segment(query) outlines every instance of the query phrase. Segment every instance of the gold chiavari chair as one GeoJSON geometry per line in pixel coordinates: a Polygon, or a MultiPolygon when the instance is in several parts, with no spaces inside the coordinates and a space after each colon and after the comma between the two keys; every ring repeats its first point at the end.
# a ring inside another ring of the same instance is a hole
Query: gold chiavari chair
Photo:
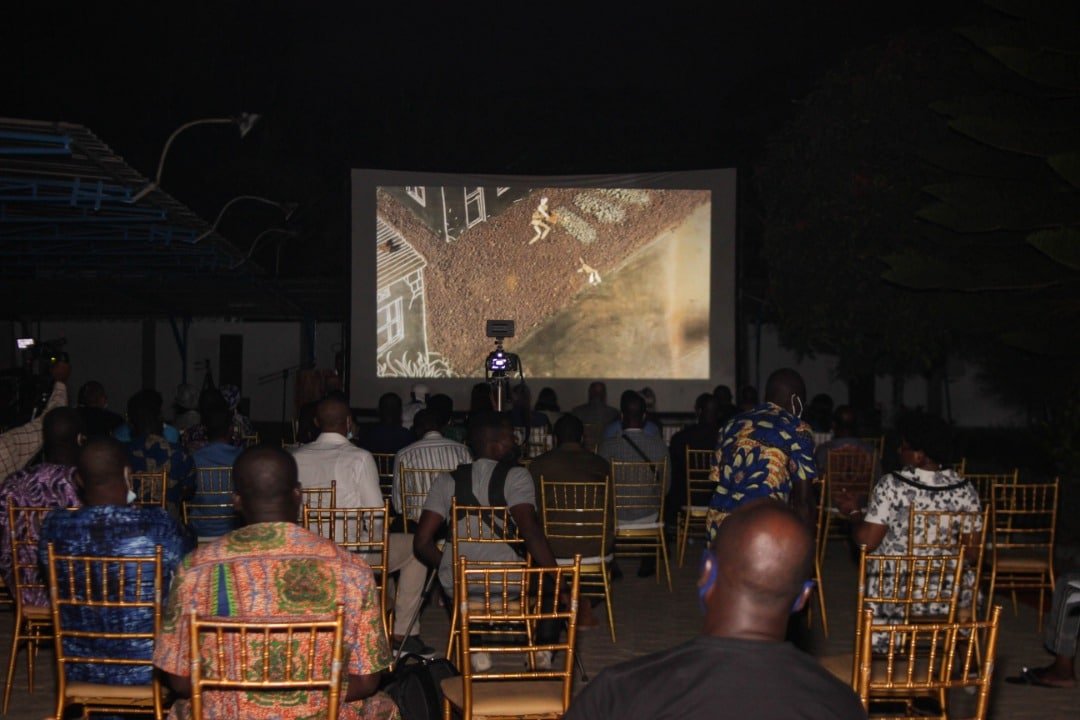
{"type": "Polygon", "coordinates": [[[611,460],[614,499],[615,555],[625,557],[654,558],[657,569],[657,582],[659,582],[661,569],[666,574],[669,591],[672,590],[671,575],[666,544],[663,519],[665,491],[666,457],[657,462],[611,460]]]}
{"type": "Polygon", "coordinates": [[[225,618],[199,616],[193,606],[189,612],[191,667],[191,712],[193,720],[203,720],[205,695],[212,692],[246,694],[248,698],[261,693],[277,693],[278,697],[299,691],[326,691],[326,720],[337,720],[341,699],[341,690],[347,679],[341,675],[346,667],[344,641],[344,606],[339,602],[333,615],[305,619],[225,618]]]}
{"type": "MultiPolygon", "coordinates": [[[[891,620],[909,624],[920,622],[920,618],[929,621],[941,620],[950,623],[955,622],[963,571],[963,552],[935,555],[872,555],[863,546],[860,551],[855,617],[861,619],[864,612],[877,606],[884,606],[891,620]],[[931,613],[931,605],[939,606],[931,613]]],[[[859,654],[862,647],[862,620],[856,622],[856,632],[852,673],[852,687],[856,685],[861,659],[859,654]]],[[[875,630],[885,624],[875,624],[875,630]]]]}
{"type": "MultiPolygon", "coordinates": [[[[815,580],[813,593],[818,602],[823,633],[828,639],[828,628],[826,602],[823,580],[821,547],[825,541],[825,524],[827,505],[823,500],[818,500],[817,505],[815,531],[814,580],[815,580]]],[[[823,497],[822,493],[823,479],[814,480],[816,494],[819,498],[823,497]]],[[[812,605],[810,605],[807,614],[808,627],[812,622],[812,605]]]]}
{"type": "Polygon", "coordinates": [[[947,694],[948,690],[974,688],[977,701],[973,720],[987,719],[996,653],[1001,609],[998,605],[992,609],[989,620],[881,626],[873,624],[873,612],[867,610],[859,619],[861,634],[860,662],[854,686],[870,717],[881,717],[871,710],[874,702],[903,703],[905,712],[898,715],[890,706],[888,716],[897,720],[923,720],[928,717],[946,720],[951,716],[947,694]],[[884,634],[886,650],[880,657],[873,654],[871,637],[875,632],[884,634]],[[916,706],[916,699],[933,698],[937,707],[916,706]],[[981,644],[975,639],[986,636],[987,641],[981,644]]]}
{"type": "Polygon", "coordinates": [[[232,466],[208,466],[196,468],[196,495],[207,493],[233,493],[232,466]]]}
{"type": "Polygon", "coordinates": [[[843,492],[848,492],[856,497],[860,506],[864,506],[874,483],[874,471],[877,461],[877,455],[857,447],[847,447],[828,451],[822,498],[822,502],[827,503],[825,520],[824,539],[819,550],[823,563],[829,539],[846,539],[849,531],[849,519],[840,514],[836,506],[835,498],[843,492]]]}
{"type": "MultiPolygon", "coordinates": [[[[699,449],[686,447],[686,503],[680,510],[677,517],[678,539],[678,566],[683,567],[691,526],[699,528],[702,538],[705,536],[709,502],[717,484],[711,478],[712,463],[715,457],[715,450],[699,449]]],[[[673,483],[679,479],[673,478],[673,483]]]]}
{"type": "Polygon", "coordinates": [[[465,559],[459,564],[457,586],[481,589],[475,602],[464,603],[461,612],[462,675],[441,681],[445,719],[457,708],[463,720],[493,717],[561,718],[568,708],[572,695],[574,654],[576,650],[576,626],[579,591],[580,557],[572,565],[555,568],[494,568],[475,564],[465,559]],[[531,635],[522,643],[491,643],[486,640],[493,635],[515,634],[519,626],[534,627],[541,622],[566,623],[565,639],[542,644],[533,641],[531,635]],[[496,668],[490,672],[474,673],[471,658],[480,653],[502,656],[517,654],[530,658],[530,670],[509,672],[496,668]],[[558,667],[538,668],[532,659],[540,652],[563,653],[558,667]],[[559,607],[558,590],[568,586],[569,603],[564,610],[559,607]],[[484,641],[473,645],[473,638],[484,641]]]}
{"type": "Polygon", "coordinates": [[[58,555],[51,541],[47,547],[49,583],[57,665],[57,718],[63,718],[67,706],[82,706],[84,717],[92,713],[152,713],[157,720],[163,716],[163,694],[158,675],[152,664],[152,643],[160,632],[164,589],[161,545],[156,545],[154,556],[116,556],[106,557],[58,555]],[[144,666],[150,682],[144,685],[115,685],[66,679],[68,665],[98,664],[108,666],[144,666]],[[146,652],[143,658],[119,657],[107,651],[124,643],[140,643],[145,645],[146,652]],[[141,628],[126,615],[121,621],[119,612],[145,615],[148,627],[141,628]]]}
{"type": "Polygon", "coordinates": [[[981,505],[985,507],[990,507],[992,503],[992,489],[995,484],[1002,484],[1007,485],[1019,483],[1019,468],[1014,468],[1013,472],[1003,473],[972,473],[964,474],[963,477],[973,485],[979,497],[981,505]]]}
{"type": "Polygon", "coordinates": [[[552,449],[554,444],[551,432],[547,427],[534,427],[529,429],[529,433],[523,447],[524,452],[523,456],[529,460],[552,449]]]}
{"type": "Polygon", "coordinates": [[[394,467],[395,453],[372,452],[372,455],[376,463],[378,473],[380,489],[384,498],[391,498],[394,476],[394,467]]]}
{"type": "Polygon", "coordinates": [[[1011,590],[1015,615],[1017,611],[1017,591],[1037,590],[1039,595],[1038,606],[1038,629],[1042,630],[1044,596],[1046,590],[1053,591],[1056,576],[1054,569],[1054,546],[1056,530],[1059,478],[1047,483],[1023,483],[995,484],[992,489],[991,516],[991,551],[988,602],[992,604],[995,590],[1011,590]]]}
{"type": "Polygon", "coordinates": [[[401,495],[402,513],[410,523],[418,522],[425,501],[429,491],[436,477],[441,474],[451,474],[455,468],[423,468],[403,466],[398,469],[401,479],[401,495]]]}
{"type": "Polygon", "coordinates": [[[527,567],[530,561],[525,546],[525,540],[518,532],[508,506],[480,506],[458,505],[455,497],[451,503],[449,530],[451,556],[455,567],[453,594],[454,598],[446,657],[457,660],[460,666],[461,659],[454,655],[461,629],[460,617],[462,598],[468,598],[468,602],[473,602],[468,588],[457,586],[457,570],[464,553],[469,547],[507,545],[514,550],[517,559],[509,559],[509,553],[506,561],[473,562],[474,567],[503,567],[520,568],[527,567]]]}
{"type": "Polygon", "coordinates": [[[0,577],[0,605],[14,608],[14,599],[10,591],[2,577],[0,577]]]}
{"type": "MultiPolygon", "coordinates": [[[[336,480],[331,480],[330,485],[321,487],[301,487],[302,499],[302,507],[308,507],[317,509],[336,508],[336,480]]],[[[302,509],[300,519],[302,520],[302,509]]]]}
{"type": "Polygon", "coordinates": [[[166,466],[161,469],[150,471],[131,472],[132,489],[137,496],[132,505],[143,507],[156,507],[167,508],[168,470],[166,466]]]}
{"type": "Polygon", "coordinates": [[[382,507],[334,508],[303,508],[303,527],[334,542],[347,551],[361,554],[373,571],[376,580],[382,611],[384,630],[389,640],[390,636],[392,607],[388,603],[388,562],[390,518],[389,501],[385,499],[382,507]]]}
{"type": "Polygon", "coordinates": [[[260,436],[258,432],[253,433],[255,434],[247,435],[242,435],[240,439],[243,447],[248,448],[258,445],[260,442],[260,436]]]}
{"type": "Polygon", "coordinates": [[[869,436],[857,438],[858,441],[871,448],[874,448],[876,452],[876,456],[879,460],[884,455],[886,438],[884,434],[881,435],[869,436]]]}
{"type": "Polygon", "coordinates": [[[545,533],[560,565],[570,565],[575,561],[565,550],[560,553],[560,548],[573,548],[580,559],[581,597],[600,597],[604,600],[612,643],[616,642],[616,635],[609,574],[609,564],[614,558],[607,548],[610,531],[610,501],[607,482],[579,482],[553,481],[541,475],[541,508],[545,533]]]}
{"type": "Polygon", "coordinates": [[[46,580],[40,575],[38,555],[38,540],[44,517],[56,508],[8,505],[8,525],[9,543],[12,555],[12,572],[14,580],[12,590],[15,612],[13,624],[7,676],[3,700],[3,714],[7,714],[19,649],[27,644],[27,661],[28,691],[32,693],[34,689],[34,664],[39,644],[53,640],[52,616],[50,608],[36,602],[47,602],[48,593],[46,580]]]}
{"type": "Polygon", "coordinates": [[[963,619],[969,612],[977,615],[976,608],[981,580],[981,573],[988,529],[990,509],[988,505],[981,511],[960,511],[919,509],[912,507],[909,512],[908,535],[908,551],[916,555],[954,554],[964,549],[966,554],[963,588],[972,590],[971,606],[961,605],[958,613],[963,619]]]}
{"type": "Polygon", "coordinates": [[[963,457],[958,461],[950,464],[949,467],[960,476],[966,476],[967,461],[967,457],[963,457]]]}
{"type": "Polygon", "coordinates": [[[198,499],[205,502],[197,502],[190,500],[183,500],[181,507],[181,515],[184,525],[193,528],[199,544],[213,542],[237,526],[238,518],[233,502],[233,493],[204,493],[198,499]]]}

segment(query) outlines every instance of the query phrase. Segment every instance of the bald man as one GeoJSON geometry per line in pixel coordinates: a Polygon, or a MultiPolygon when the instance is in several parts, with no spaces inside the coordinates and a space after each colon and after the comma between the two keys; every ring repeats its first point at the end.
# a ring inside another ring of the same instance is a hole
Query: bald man
{"type": "MultiPolygon", "coordinates": [[[[201,546],[184,560],[173,584],[154,652],[154,664],[167,674],[170,684],[181,698],[171,708],[169,718],[189,717],[190,676],[188,611],[193,603],[201,614],[229,617],[299,617],[332,615],[338,603],[344,603],[348,682],[339,716],[344,719],[396,717],[396,708],[386,696],[376,693],[382,671],[391,663],[383,628],[379,598],[371,568],[359,555],[345,551],[331,541],[300,527],[296,521],[302,500],[295,459],[283,450],[269,445],[247,448],[236,460],[233,471],[235,508],[246,524],[220,540],[201,546]]],[[[203,704],[205,717],[224,718],[266,717],[268,713],[281,719],[325,716],[325,693],[265,693],[234,690],[204,691],[203,704]]],[[[330,664],[329,637],[316,650],[317,662],[330,664]]],[[[232,663],[240,655],[237,647],[226,652],[232,663]]],[[[257,657],[257,647],[249,651],[257,657]]]]}
{"type": "MultiPolygon", "coordinates": [[[[354,427],[351,408],[343,395],[335,394],[320,401],[316,407],[315,423],[321,432],[316,440],[295,450],[294,455],[302,487],[329,487],[332,481],[336,481],[336,506],[341,508],[382,507],[384,500],[379,483],[378,469],[370,452],[351,443],[354,427]]],[[[405,652],[432,657],[436,651],[421,640],[418,613],[421,607],[423,590],[428,570],[413,553],[411,536],[404,533],[391,533],[388,555],[389,572],[397,574],[396,590],[394,594],[394,622],[392,641],[395,647],[402,646],[405,652]]]]}
{"type": "Polygon", "coordinates": [[[746,502],[765,497],[776,499],[791,504],[808,524],[814,516],[811,486],[818,473],[814,458],[814,442],[810,426],[801,420],[806,394],[805,384],[799,373],[789,367],[773,371],[767,380],[765,402],[735,416],[721,431],[712,470],[712,478],[716,483],[716,489],[710,501],[707,523],[711,537],[724,514],[746,502]]]}
{"type": "Polygon", "coordinates": [[[565,719],[678,717],[686,719],[799,718],[806,720],[846,720],[867,717],[854,690],[822,667],[815,659],[783,641],[790,614],[800,609],[810,597],[814,539],[803,521],[785,504],[767,498],[742,505],[721,524],[711,547],[703,557],[697,592],[706,617],[701,636],[671,649],[618,664],[603,670],[573,701],[565,719]]]}

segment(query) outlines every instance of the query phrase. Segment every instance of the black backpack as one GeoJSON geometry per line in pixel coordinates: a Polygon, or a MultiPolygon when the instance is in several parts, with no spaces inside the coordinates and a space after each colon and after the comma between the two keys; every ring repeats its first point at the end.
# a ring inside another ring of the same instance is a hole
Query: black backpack
{"type": "Polygon", "coordinates": [[[401,657],[387,676],[382,688],[397,704],[403,720],[441,720],[443,693],[441,687],[441,680],[460,675],[458,670],[450,660],[443,658],[430,659],[414,654],[406,654],[401,657]]]}

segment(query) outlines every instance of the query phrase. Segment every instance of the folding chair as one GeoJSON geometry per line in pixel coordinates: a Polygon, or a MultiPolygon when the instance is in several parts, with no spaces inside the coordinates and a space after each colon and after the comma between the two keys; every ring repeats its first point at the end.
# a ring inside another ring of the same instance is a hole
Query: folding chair
{"type": "Polygon", "coordinates": [[[615,518],[615,555],[626,557],[654,558],[657,566],[657,583],[662,569],[666,575],[669,591],[673,589],[665,539],[663,516],[665,491],[666,457],[657,462],[611,460],[615,518]]]}
{"type": "MultiPolygon", "coordinates": [[[[711,478],[712,463],[715,457],[715,450],[699,449],[686,447],[686,503],[680,510],[677,516],[678,540],[678,566],[683,567],[691,525],[699,526],[703,538],[706,531],[706,519],[708,512],[710,499],[715,489],[716,483],[711,478]]],[[[673,477],[673,482],[678,480],[673,477]]]]}
{"type": "Polygon", "coordinates": [[[448,678],[441,682],[445,719],[457,708],[463,720],[496,717],[561,718],[568,708],[572,695],[574,654],[576,650],[576,623],[579,592],[580,558],[575,558],[573,565],[555,568],[505,568],[479,567],[465,559],[458,565],[456,586],[482,589],[477,602],[461,603],[462,649],[461,676],[448,678]],[[566,623],[565,639],[542,644],[534,643],[531,637],[520,643],[490,643],[487,637],[513,635],[520,626],[535,627],[541,622],[566,623]],[[471,658],[480,652],[495,655],[520,654],[530,658],[530,670],[513,672],[498,669],[482,673],[473,672],[471,658]],[[540,652],[562,653],[560,667],[539,670],[532,659],[540,652]],[[558,590],[569,585],[569,606],[559,608],[558,590]],[[473,637],[485,639],[474,646],[473,637]],[[506,632],[496,632],[506,626],[506,632]]]}
{"type": "Polygon", "coordinates": [[[344,606],[338,603],[334,614],[312,618],[224,618],[199,616],[193,606],[189,612],[191,667],[191,712],[193,720],[203,720],[207,715],[204,707],[211,693],[235,693],[239,700],[257,705],[272,705],[298,691],[322,690],[326,693],[325,716],[328,720],[336,720],[339,713],[342,689],[347,679],[341,675],[346,666],[344,642],[344,606]]]}
{"type": "Polygon", "coordinates": [[[380,507],[336,508],[303,508],[303,527],[334,542],[347,551],[361,554],[373,570],[379,594],[384,627],[388,640],[390,636],[392,607],[388,603],[388,566],[390,514],[388,500],[384,500],[384,505],[380,507]]]}
{"type": "MultiPolygon", "coordinates": [[[[575,482],[553,481],[541,475],[541,498],[542,518],[546,536],[554,549],[564,545],[582,549],[579,553],[581,578],[580,583],[582,597],[602,597],[605,603],[611,640],[617,642],[609,576],[609,564],[614,557],[607,548],[610,521],[608,487],[607,482],[575,482]]],[[[555,556],[559,565],[571,565],[575,559],[562,553],[555,556]]]]}
{"type": "Polygon", "coordinates": [[[160,631],[164,589],[161,545],[156,546],[154,556],[117,556],[101,557],[57,554],[51,541],[47,547],[52,619],[55,627],[55,648],[57,664],[57,718],[63,718],[67,706],[81,705],[85,717],[91,713],[152,713],[157,720],[163,716],[163,694],[158,674],[152,664],[153,641],[160,631]],[[88,664],[145,667],[150,683],[143,685],[119,685],[68,679],[69,668],[88,664]],[[132,658],[127,651],[118,657],[115,650],[125,643],[142,644],[145,657],[132,658]],[[139,628],[136,615],[141,615],[149,627],[139,628]]]}

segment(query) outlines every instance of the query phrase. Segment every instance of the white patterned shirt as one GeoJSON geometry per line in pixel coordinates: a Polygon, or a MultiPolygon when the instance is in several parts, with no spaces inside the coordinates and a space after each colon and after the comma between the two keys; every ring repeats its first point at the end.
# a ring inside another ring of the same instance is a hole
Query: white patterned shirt
{"type": "MultiPolygon", "coordinates": [[[[404,514],[402,492],[402,467],[447,470],[457,469],[458,465],[472,462],[472,455],[464,444],[445,438],[437,431],[429,431],[422,438],[396,452],[394,463],[394,477],[392,487],[392,505],[398,513],[404,514]]],[[[422,492],[426,494],[434,480],[435,474],[410,475],[411,484],[406,488],[410,492],[422,492]]],[[[419,507],[411,515],[410,519],[417,520],[419,516],[419,507]]]]}

